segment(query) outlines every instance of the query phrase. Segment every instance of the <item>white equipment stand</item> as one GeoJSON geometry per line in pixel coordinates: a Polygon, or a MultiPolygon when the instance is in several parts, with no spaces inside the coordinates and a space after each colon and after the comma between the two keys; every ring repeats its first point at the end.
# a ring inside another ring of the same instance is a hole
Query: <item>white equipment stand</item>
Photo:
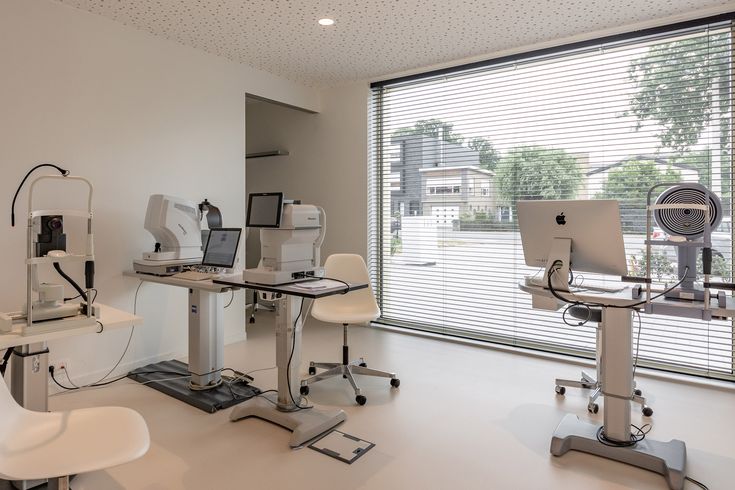
{"type": "MultiPolygon", "coordinates": [[[[616,447],[603,444],[596,438],[600,426],[579,420],[576,415],[568,414],[562,420],[553,435],[550,449],[553,456],[561,456],[571,450],[581,451],[635,466],[662,474],[672,490],[682,490],[686,473],[686,447],[684,442],[676,439],[665,442],[653,440],[648,437],[631,447],[616,447]]],[[[602,315],[601,378],[605,399],[603,410],[604,419],[603,430],[607,438],[617,441],[631,441],[630,413],[633,388],[633,373],[632,308],[604,307],[602,315]]],[[[627,287],[616,293],[592,294],[581,292],[574,293],[575,300],[614,305],[626,305],[644,300],[633,300],[631,287],[627,287]]],[[[703,305],[671,300],[661,297],[652,301],[653,307],[666,308],[668,312],[681,310],[677,316],[694,316],[694,310],[701,310],[703,305]]],[[[553,297],[550,291],[539,286],[521,283],[518,288],[541,300],[556,302],[556,309],[565,304],[553,297]]],[[[726,308],[719,307],[716,300],[710,301],[712,318],[725,318],[735,316],[735,301],[728,295],[726,308]]],[[[566,298],[569,294],[559,291],[560,295],[566,298]]],[[[644,311],[643,304],[636,308],[644,311]]]]}
{"type": "MultiPolygon", "coordinates": [[[[308,299],[314,299],[343,293],[347,287],[343,285],[321,289],[309,289],[301,288],[296,284],[290,284],[274,286],[243,282],[241,274],[219,279],[215,279],[215,283],[275,293],[276,297],[276,361],[278,369],[278,391],[276,396],[261,395],[235,406],[229,418],[233,421],[250,417],[256,417],[276,424],[294,432],[289,443],[290,447],[297,447],[334,427],[347,419],[343,410],[323,410],[315,408],[303,408],[302,397],[300,393],[301,335],[307,308],[301,303],[308,299]],[[289,358],[291,368],[289,373],[289,358]]],[[[366,288],[368,284],[350,284],[348,291],[366,288]]]]}
{"type": "Polygon", "coordinates": [[[126,271],[122,275],[143,281],[188,288],[188,365],[175,360],[152,364],[131,372],[131,379],[146,382],[153,388],[207,412],[212,413],[241,402],[242,398],[233,397],[231,391],[222,385],[221,371],[224,367],[224,301],[222,293],[240,288],[227,285],[214,284],[212,280],[195,281],[169,276],[159,276],[126,271]],[[157,370],[181,371],[182,375],[191,374],[190,380],[185,383],[155,383],[156,378],[149,376],[150,372],[157,370]]]}

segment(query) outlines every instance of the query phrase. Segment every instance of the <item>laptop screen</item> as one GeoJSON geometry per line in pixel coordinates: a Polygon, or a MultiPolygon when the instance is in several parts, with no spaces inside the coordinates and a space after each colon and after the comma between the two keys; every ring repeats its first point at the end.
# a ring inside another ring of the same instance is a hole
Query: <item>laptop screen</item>
{"type": "Polygon", "coordinates": [[[227,268],[233,267],[237,253],[242,228],[215,228],[210,230],[209,237],[205,248],[202,265],[207,266],[227,268]]]}

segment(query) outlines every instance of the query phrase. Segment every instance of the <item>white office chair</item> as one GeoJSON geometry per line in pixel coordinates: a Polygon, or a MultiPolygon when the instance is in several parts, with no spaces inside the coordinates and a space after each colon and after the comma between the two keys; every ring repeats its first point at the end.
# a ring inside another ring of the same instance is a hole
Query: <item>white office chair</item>
{"type": "Polygon", "coordinates": [[[36,412],[25,409],[16,403],[4,381],[0,379],[0,462],[0,478],[7,480],[49,480],[47,488],[65,490],[69,488],[69,476],[103,469],[129,462],[143,456],[149,448],[150,440],[147,426],[142,416],[133,410],[121,407],[84,408],[63,412],[36,412]]]}
{"type": "MultiPolygon", "coordinates": [[[[584,306],[571,306],[568,311],[571,316],[580,320],[587,321],[595,324],[596,332],[596,378],[583,371],[580,380],[555,379],[555,390],[557,394],[562,395],[566,394],[566,387],[571,387],[592,390],[588,397],[588,404],[587,408],[590,413],[598,413],[599,407],[597,400],[600,396],[604,396],[600,373],[602,344],[601,326],[602,320],[602,310],[599,308],[588,308],[584,306]]],[[[640,389],[635,388],[635,380],[634,382],[634,392],[631,396],[631,401],[640,404],[643,415],[650,417],[653,413],[653,409],[646,404],[646,400],[640,389]]]]}
{"type": "Polygon", "coordinates": [[[353,283],[368,283],[368,288],[349,292],[343,295],[335,295],[315,300],[311,314],[314,318],[326,322],[343,324],[343,332],[342,363],[310,362],[309,374],[315,375],[301,382],[300,393],[306,396],[309,392],[309,384],[328,378],[341,375],[351,383],[356,395],[356,400],[359,405],[364,405],[367,400],[361,392],[354,379],[355,374],[390,378],[391,387],[397,387],[401,384],[395,373],[380,371],[368,368],[363,358],[353,361],[349,361],[348,332],[348,324],[369,322],[379,317],[380,311],[369,283],[369,274],[365,263],[360,255],[348,254],[332,254],[325,262],[325,276],[353,283]],[[328,370],[316,376],[316,368],[328,370]]]}

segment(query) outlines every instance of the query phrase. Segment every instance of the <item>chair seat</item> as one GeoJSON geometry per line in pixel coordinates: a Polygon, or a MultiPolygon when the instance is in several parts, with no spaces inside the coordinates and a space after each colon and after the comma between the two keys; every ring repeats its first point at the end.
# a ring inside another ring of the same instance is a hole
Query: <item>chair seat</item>
{"type": "Polygon", "coordinates": [[[12,480],[30,480],[59,477],[104,469],[131,461],[144,455],[149,448],[150,439],[146,423],[140,414],[133,410],[122,407],[98,407],[80,409],[64,412],[41,413],[24,410],[18,414],[11,429],[5,434],[0,447],[0,477],[12,480]]]}
{"type": "Polygon", "coordinates": [[[328,304],[316,302],[312,309],[311,315],[315,318],[323,322],[343,324],[355,324],[362,323],[374,320],[380,316],[380,308],[361,305],[357,305],[333,301],[328,304]]]}

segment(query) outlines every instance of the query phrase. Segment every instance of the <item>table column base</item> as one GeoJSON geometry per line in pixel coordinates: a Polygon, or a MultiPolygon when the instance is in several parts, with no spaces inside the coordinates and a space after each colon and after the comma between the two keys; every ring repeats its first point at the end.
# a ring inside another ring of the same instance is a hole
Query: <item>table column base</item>
{"type": "Polygon", "coordinates": [[[632,447],[614,447],[603,444],[597,440],[598,425],[581,421],[576,415],[568,414],[562,420],[553,435],[550,450],[554,456],[561,456],[571,450],[584,452],[638,467],[661,474],[665,477],[671,490],[683,490],[684,484],[686,461],[686,447],[684,441],[676,440],[665,442],[653,440],[647,437],[632,447]]]}
{"type": "Polygon", "coordinates": [[[275,424],[294,432],[289,442],[289,447],[298,447],[331,429],[347,419],[344,411],[340,409],[332,410],[322,410],[315,408],[291,411],[282,411],[275,405],[277,398],[277,394],[268,394],[255,397],[236,406],[230,414],[230,421],[236,421],[244,418],[255,417],[275,424]]]}

